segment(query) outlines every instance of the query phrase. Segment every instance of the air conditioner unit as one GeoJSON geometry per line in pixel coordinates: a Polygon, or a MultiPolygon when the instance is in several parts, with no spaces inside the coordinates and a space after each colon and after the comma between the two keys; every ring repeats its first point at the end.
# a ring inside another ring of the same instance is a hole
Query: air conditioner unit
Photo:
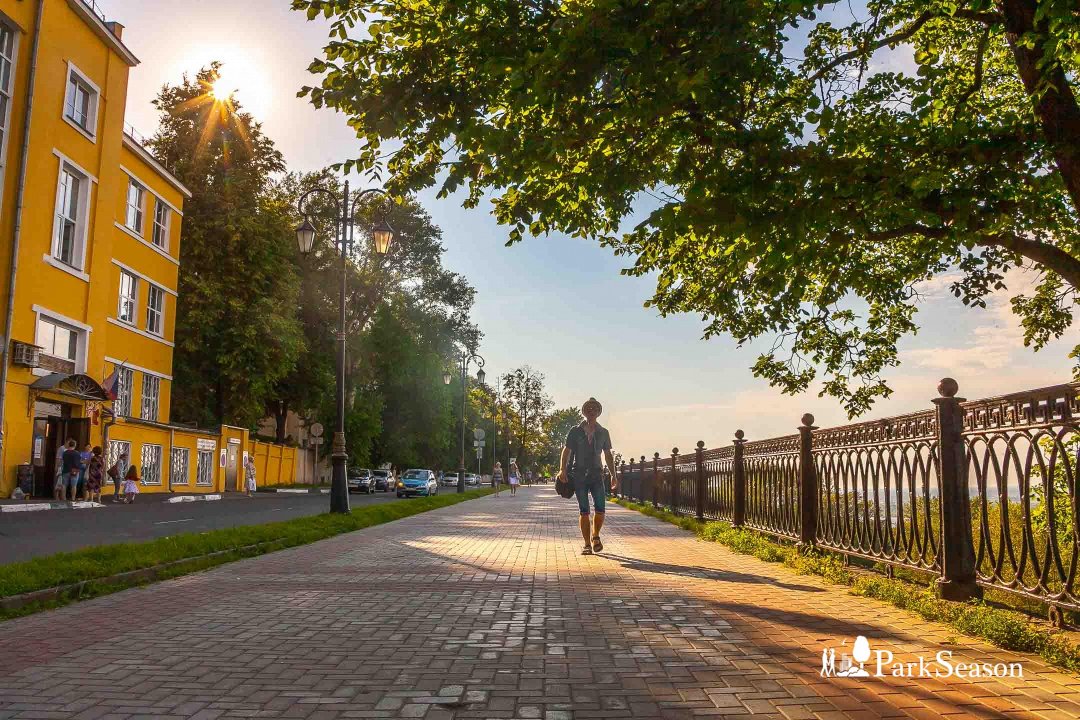
{"type": "Polygon", "coordinates": [[[16,341],[13,344],[13,356],[12,360],[15,365],[31,368],[36,368],[40,367],[41,355],[43,348],[30,344],[16,341]]]}

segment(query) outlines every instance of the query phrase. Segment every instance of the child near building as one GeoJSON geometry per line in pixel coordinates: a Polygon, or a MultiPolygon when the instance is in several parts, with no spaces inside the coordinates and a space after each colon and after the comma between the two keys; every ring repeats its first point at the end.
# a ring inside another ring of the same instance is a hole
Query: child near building
{"type": "Polygon", "coordinates": [[[125,476],[123,485],[124,503],[129,504],[133,503],[135,496],[139,493],[138,482],[139,481],[137,467],[133,464],[129,467],[125,476]]]}

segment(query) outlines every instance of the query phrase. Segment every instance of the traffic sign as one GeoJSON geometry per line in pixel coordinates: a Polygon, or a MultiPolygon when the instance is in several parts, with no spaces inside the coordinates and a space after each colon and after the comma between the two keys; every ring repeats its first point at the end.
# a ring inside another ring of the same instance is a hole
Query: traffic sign
{"type": "Polygon", "coordinates": [[[324,431],[323,424],[316,422],[311,425],[309,431],[312,436],[318,438],[323,435],[324,431]]]}
{"type": "Polygon", "coordinates": [[[473,431],[474,439],[479,440],[484,440],[486,434],[484,430],[480,428],[475,428],[473,431]]]}

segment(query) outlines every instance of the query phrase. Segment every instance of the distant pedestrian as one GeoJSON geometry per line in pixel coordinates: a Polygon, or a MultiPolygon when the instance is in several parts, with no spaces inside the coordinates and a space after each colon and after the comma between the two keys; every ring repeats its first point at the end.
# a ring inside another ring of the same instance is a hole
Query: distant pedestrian
{"type": "Polygon", "coordinates": [[[252,497],[252,493],[256,492],[256,471],[255,462],[253,456],[249,455],[247,461],[245,469],[245,485],[248,497],[252,497]]]}
{"type": "Polygon", "coordinates": [[[517,488],[520,482],[520,473],[516,464],[517,463],[511,463],[508,476],[511,496],[515,496],[516,494],[517,488]]]}
{"type": "Polygon", "coordinates": [[[135,465],[130,465],[124,477],[123,488],[124,498],[123,502],[126,504],[133,504],[136,495],[140,492],[138,485],[139,482],[138,471],[135,465]]]}
{"type": "Polygon", "coordinates": [[[80,455],[80,467],[79,490],[79,496],[84,500],[88,500],[88,490],[86,486],[89,466],[92,456],[92,445],[87,443],[80,455]]]}
{"type": "Polygon", "coordinates": [[[91,458],[88,465],[86,484],[86,496],[89,501],[94,502],[101,502],[101,489],[105,474],[105,463],[102,454],[102,448],[99,446],[94,446],[91,452],[91,458]]]}
{"type": "Polygon", "coordinates": [[[603,460],[611,472],[611,490],[617,489],[617,479],[609,432],[597,423],[597,419],[602,412],[602,405],[593,397],[583,404],[581,409],[585,419],[581,424],[572,428],[567,437],[561,455],[558,482],[572,482],[579,505],[579,527],[585,543],[581,553],[587,555],[604,550],[599,534],[604,523],[606,495],[602,467],[603,460]],[[594,515],[590,514],[589,498],[591,494],[593,501],[594,515]]]}
{"type": "Polygon", "coordinates": [[[77,493],[81,469],[81,454],[76,449],[76,443],[75,439],[69,439],[61,456],[61,472],[58,479],[57,488],[59,492],[59,500],[64,501],[67,496],[66,490],[70,490],[70,501],[74,502],[77,498],[77,493]]]}
{"type": "Polygon", "coordinates": [[[108,469],[107,473],[114,485],[113,503],[121,502],[122,484],[128,469],[128,454],[121,451],[115,463],[108,469]]]}
{"type": "Polygon", "coordinates": [[[492,483],[495,490],[495,496],[498,497],[501,489],[501,485],[503,481],[503,474],[501,464],[502,463],[496,462],[493,470],[492,483]]]}

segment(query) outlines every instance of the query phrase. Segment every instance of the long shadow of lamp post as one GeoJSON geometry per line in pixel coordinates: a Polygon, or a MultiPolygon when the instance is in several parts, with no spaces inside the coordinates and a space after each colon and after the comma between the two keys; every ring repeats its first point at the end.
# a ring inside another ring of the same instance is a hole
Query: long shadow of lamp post
{"type": "MultiPolygon", "coordinates": [[[[466,413],[466,396],[468,365],[474,362],[478,367],[477,378],[479,383],[483,386],[486,375],[483,369],[485,362],[480,355],[465,350],[460,359],[462,391],[461,422],[461,442],[457,492],[465,493],[465,435],[466,413]]],[[[444,384],[449,385],[453,378],[451,371],[446,371],[443,375],[444,384]]]]}
{"type": "MultiPolygon", "coordinates": [[[[345,409],[346,339],[345,333],[347,262],[353,247],[355,227],[362,222],[355,217],[363,199],[372,195],[382,195],[386,200],[381,214],[386,215],[393,203],[386,191],[375,188],[361,190],[350,196],[349,183],[346,179],[341,197],[334,191],[326,188],[313,188],[302,195],[296,204],[304,222],[295,230],[300,251],[304,256],[310,253],[314,245],[316,230],[310,219],[311,213],[309,198],[317,194],[328,196],[334,204],[334,249],[340,252],[340,280],[336,395],[337,415],[331,455],[332,465],[332,483],[330,501],[330,513],[348,513],[350,509],[346,476],[345,409]]],[[[394,231],[381,215],[370,228],[376,257],[385,256],[394,237],[394,231]]]]}

